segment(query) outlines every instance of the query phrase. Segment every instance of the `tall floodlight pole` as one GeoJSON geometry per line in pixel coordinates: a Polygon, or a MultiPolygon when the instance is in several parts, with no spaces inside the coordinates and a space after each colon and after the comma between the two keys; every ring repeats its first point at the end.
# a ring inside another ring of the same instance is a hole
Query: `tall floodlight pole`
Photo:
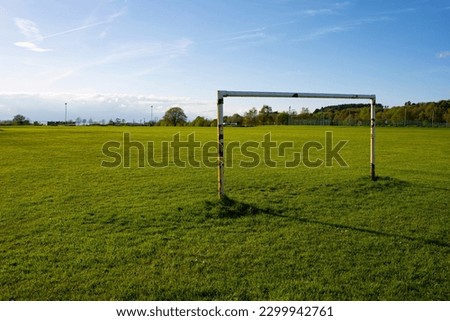
{"type": "Polygon", "coordinates": [[[67,124],[67,101],[65,104],[65,124],[67,124]]]}
{"type": "Polygon", "coordinates": [[[153,123],[153,105],[151,105],[151,123],[153,123]]]}
{"type": "Polygon", "coordinates": [[[290,125],[291,111],[291,106],[289,106],[288,119],[288,125],[290,125]]]}

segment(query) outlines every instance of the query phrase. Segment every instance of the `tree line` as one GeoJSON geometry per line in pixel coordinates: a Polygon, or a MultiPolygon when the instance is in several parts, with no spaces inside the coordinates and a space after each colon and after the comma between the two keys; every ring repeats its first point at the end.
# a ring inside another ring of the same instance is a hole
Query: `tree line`
{"type": "MultiPolygon", "coordinates": [[[[272,106],[264,105],[258,110],[254,107],[242,115],[236,113],[230,116],[224,116],[224,123],[227,125],[248,127],[266,125],[338,125],[355,126],[370,125],[370,104],[341,104],[328,106],[316,109],[312,113],[309,108],[303,107],[299,112],[292,110],[279,112],[273,110],[272,106]]],[[[377,125],[386,126],[444,126],[448,127],[450,123],[450,100],[442,100],[438,102],[415,103],[407,102],[402,106],[389,107],[378,104],[375,107],[377,125]]],[[[217,119],[211,120],[201,116],[197,116],[193,121],[187,122],[187,117],[181,118],[178,122],[170,120],[174,118],[166,117],[172,110],[168,110],[165,116],[157,125],[186,126],[217,126],[217,119]]]]}
{"type": "MultiPolygon", "coordinates": [[[[370,104],[341,104],[318,108],[311,112],[309,108],[303,107],[300,111],[292,110],[278,112],[268,105],[263,105],[259,110],[253,107],[242,115],[235,113],[231,115],[224,116],[224,125],[248,127],[267,125],[334,125],[361,126],[370,124],[370,104]]],[[[450,126],[450,100],[442,100],[438,102],[414,103],[408,101],[402,106],[389,107],[379,104],[375,105],[377,125],[386,126],[450,126]]],[[[217,119],[209,119],[198,115],[194,120],[190,121],[181,107],[171,107],[160,120],[140,123],[128,122],[124,119],[96,122],[91,119],[87,120],[79,118],[74,122],[70,121],[70,125],[113,125],[117,126],[130,125],[153,126],[191,126],[204,127],[217,126],[217,119]]],[[[31,121],[24,116],[19,114],[10,121],[2,121],[0,125],[31,125],[31,121]]],[[[64,122],[49,122],[48,125],[69,125],[64,122]]],[[[40,125],[34,121],[33,125],[40,125]]]]}

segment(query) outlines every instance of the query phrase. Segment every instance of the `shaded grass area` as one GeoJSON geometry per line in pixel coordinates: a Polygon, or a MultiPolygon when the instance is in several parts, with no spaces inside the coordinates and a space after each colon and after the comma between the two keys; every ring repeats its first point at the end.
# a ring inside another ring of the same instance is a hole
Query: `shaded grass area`
{"type": "Polygon", "coordinates": [[[253,206],[244,202],[237,201],[232,199],[225,195],[222,199],[218,199],[214,201],[204,201],[204,208],[201,212],[205,215],[206,218],[237,218],[247,216],[251,216],[265,213],[270,214],[272,211],[268,208],[264,209],[253,206]]]}
{"type": "MultiPolygon", "coordinates": [[[[342,152],[350,168],[289,169],[260,167],[253,169],[229,168],[226,172],[227,198],[221,201],[216,198],[216,170],[208,168],[125,168],[107,169],[100,167],[102,142],[120,138],[124,129],[98,128],[48,129],[6,128],[0,134],[0,300],[33,300],[448,300],[450,255],[449,216],[449,131],[385,129],[378,134],[379,179],[375,182],[369,180],[366,149],[365,129],[352,128],[335,130],[335,137],[349,138],[349,147],[342,152]],[[428,156],[426,160],[417,155],[417,149],[428,156]]],[[[295,138],[300,143],[311,137],[317,141],[323,138],[323,128],[298,128],[270,127],[250,129],[226,129],[229,139],[256,139],[269,129],[278,140],[295,138]]],[[[181,129],[151,128],[147,129],[130,129],[133,139],[158,141],[181,129]]],[[[203,141],[214,140],[214,129],[195,129],[197,138],[203,141]]],[[[194,129],[182,128],[183,138],[194,129]]]]}

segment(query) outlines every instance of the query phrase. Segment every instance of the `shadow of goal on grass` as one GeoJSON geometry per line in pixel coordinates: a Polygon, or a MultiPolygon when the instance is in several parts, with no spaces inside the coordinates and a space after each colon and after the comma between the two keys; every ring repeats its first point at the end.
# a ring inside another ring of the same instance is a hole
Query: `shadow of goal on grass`
{"type": "MultiPolygon", "coordinates": [[[[377,177],[375,181],[368,180],[367,177],[360,177],[352,182],[348,182],[333,184],[326,184],[319,187],[314,187],[308,190],[316,193],[320,190],[323,193],[335,193],[333,194],[341,193],[340,196],[351,197],[358,197],[372,193],[383,195],[383,193],[396,193],[414,185],[407,181],[388,176],[380,176],[382,177],[377,177]]],[[[450,247],[450,243],[442,240],[430,239],[405,235],[400,233],[390,232],[372,229],[325,221],[299,216],[292,216],[281,214],[276,215],[278,216],[304,223],[320,225],[332,228],[343,229],[386,237],[399,238],[410,241],[419,242],[425,244],[443,247],[450,247]]]]}
{"type": "Polygon", "coordinates": [[[284,217],[295,220],[299,222],[314,224],[320,225],[333,228],[342,229],[371,234],[385,237],[396,238],[404,239],[404,240],[417,242],[425,244],[438,246],[443,247],[450,247],[450,243],[441,240],[429,239],[418,237],[414,237],[397,233],[376,230],[354,226],[337,223],[321,221],[313,219],[301,217],[292,217],[284,216],[284,217]]]}
{"type": "Polygon", "coordinates": [[[355,185],[364,187],[372,189],[381,189],[379,190],[388,189],[400,189],[405,188],[411,186],[411,183],[408,182],[394,177],[386,176],[377,176],[375,180],[375,181],[368,180],[366,177],[361,177],[355,181],[355,185]]]}
{"type": "Polygon", "coordinates": [[[232,199],[227,196],[222,197],[224,198],[213,201],[204,201],[204,212],[206,217],[211,218],[237,218],[247,216],[252,216],[265,213],[270,214],[274,212],[270,209],[264,208],[260,208],[254,205],[232,199]]]}

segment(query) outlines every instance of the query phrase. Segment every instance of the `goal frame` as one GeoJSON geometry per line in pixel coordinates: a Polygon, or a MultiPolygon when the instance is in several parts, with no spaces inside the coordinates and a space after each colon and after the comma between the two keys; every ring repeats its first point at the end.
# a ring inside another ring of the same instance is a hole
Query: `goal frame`
{"type": "Polygon", "coordinates": [[[218,153],[218,196],[221,200],[225,197],[224,182],[224,125],[223,120],[224,98],[231,97],[258,98],[307,98],[330,99],[349,99],[370,100],[371,104],[370,115],[370,176],[373,181],[376,181],[375,168],[375,128],[376,124],[375,120],[376,95],[356,94],[339,94],[317,93],[285,92],[270,92],[248,91],[234,91],[218,90],[217,95],[217,131],[218,153]]]}

